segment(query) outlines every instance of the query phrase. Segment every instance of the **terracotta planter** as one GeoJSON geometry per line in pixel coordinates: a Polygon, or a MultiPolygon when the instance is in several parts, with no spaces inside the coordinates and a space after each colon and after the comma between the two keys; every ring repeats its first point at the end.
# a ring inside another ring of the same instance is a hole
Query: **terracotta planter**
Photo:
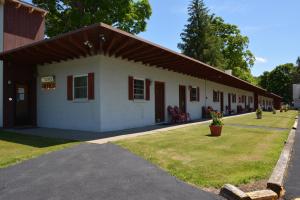
{"type": "Polygon", "coordinates": [[[222,127],[224,126],[218,126],[210,125],[210,129],[212,137],[213,136],[220,136],[222,131],[222,127]]]}

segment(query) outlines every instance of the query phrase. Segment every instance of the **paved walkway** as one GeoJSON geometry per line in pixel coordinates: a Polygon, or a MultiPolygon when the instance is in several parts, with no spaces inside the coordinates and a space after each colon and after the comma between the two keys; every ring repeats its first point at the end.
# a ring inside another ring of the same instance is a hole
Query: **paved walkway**
{"type": "Polygon", "coordinates": [[[184,183],[169,175],[165,172],[157,167],[123,149],[111,144],[106,144],[100,145],[84,143],[75,147],[52,153],[39,157],[39,158],[26,161],[18,165],[4,169],[0,169],[0,199],[7,200],[70,200],[81,200],[85,199],[92,200],[97,200],[101,199],[106,200],[167,200],[211,200],[220,199],[219,196],[206,192],[184,183]]]}
{"type": "MultiPolygon", "coordinates": [[[[101,144],[126,138],[134,137],[142,135],[152,134],[154,133],[167,131],[185,127],[197,125],[210,122],[210,120],[202,120],[200,121],[195,121],[190,123],[180,124],[173,125],[169,124],[154,125],[145,127],[122,130],[120,131],[102,132],[80,131],[74,130],[55,129],[51,128],[36,128],[14,129],[8,129],[8,131],[17,132],[23,134],[34,135],[46,137],[57,138],[68,139],[82,141],[88,141],[91,143],[101,144]]],[[[233,118],[245,115],[254,114],[252,113],[245,113],[247,114],[236,115],[224,117],[224,118],[233,118]]]]}
{"type": "Polygon", "coordinates": [[[296,132],[294,147],[293,154],[291,159],[289,168],[288,169],[288,173],[285,182],[285,186],[286,192],[285,199],[290,200],[297,198],[300,198],[300,119],[298,119],[298,124],[296,132]]]}

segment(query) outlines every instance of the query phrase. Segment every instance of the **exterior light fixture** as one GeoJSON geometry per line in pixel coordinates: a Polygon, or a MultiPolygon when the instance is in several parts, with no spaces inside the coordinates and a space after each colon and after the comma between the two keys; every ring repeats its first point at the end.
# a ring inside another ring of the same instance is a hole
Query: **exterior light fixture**
{"type": "Polygon", "coordinates": [[[99,35],[100,39],[101,42],[105,42],[106,41],[105,36],[104,34],[101,34],[99,35]]]}
{"type": "Polygon", "coordinates": [[[84,46],[85,45],[89,48],[91,48],[89,49],[93,48],[93,46],[90,41],[88,41],[88,40],[84,42],[84,46]]]}

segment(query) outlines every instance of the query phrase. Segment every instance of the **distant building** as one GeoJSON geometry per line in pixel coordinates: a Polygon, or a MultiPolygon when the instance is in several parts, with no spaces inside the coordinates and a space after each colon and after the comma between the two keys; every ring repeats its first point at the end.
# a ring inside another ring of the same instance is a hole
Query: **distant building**
{"type": "Polygon", "coordinates": [[[300,84],[293,84],[293,99],[294,107],[296,108],[300,108],[300,84]]]}

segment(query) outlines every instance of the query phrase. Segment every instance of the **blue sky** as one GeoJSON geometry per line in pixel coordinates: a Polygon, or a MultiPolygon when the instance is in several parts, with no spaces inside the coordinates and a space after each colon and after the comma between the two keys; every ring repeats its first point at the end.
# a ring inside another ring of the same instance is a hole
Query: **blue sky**
{"type": "MultiPolygon", "coordinates": [[[[299,24],[300,14],[299,10],[300,4],[300,0],[290,0],[286,1],[280,0],[205,0],[207,7],[218,16],[221,16],[226,22],[238,25],[244,35],[248,36],[250,40],[249,49],[253,52],[257,59],[256,63],[252,69],[252,73],[256,76],[262,74],[262,72],[271,70],[277,65],[289,62],[295,62],[296,58],[300,55],[300,28],[299,24]]],[[[179,51],[177,48],[177,43],[180,42],[180,35],[186,23],[187,17],[187,7],[191,0],[149,0],[152,8],[153,13],[148,23],[146,32],[139,34],[139,36],[173,50],[179,51]]]]}

